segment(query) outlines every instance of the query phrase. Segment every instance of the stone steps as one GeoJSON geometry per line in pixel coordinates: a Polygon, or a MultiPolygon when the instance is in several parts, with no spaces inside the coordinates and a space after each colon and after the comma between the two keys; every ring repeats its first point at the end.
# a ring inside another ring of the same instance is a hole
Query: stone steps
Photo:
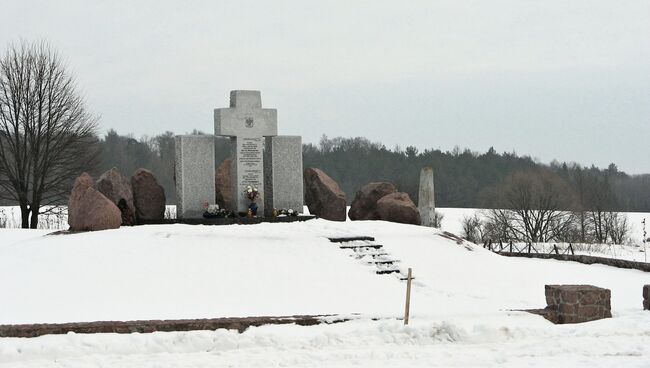
{"type": "MultiPolygon", "coordinates": [[[[379,270],[375,272],[378,274],[386,274],[399,273],[402,271],[398,269],[387,269],[385,270],[379,270]]],[[[402,279],[401,277],[400,280],[402,280],[402,279]]],[[[405,278],[403,279],[404,280],[405,280],[405,278]]]]}
{"type": "Polygon", "coordinates": [[[381,260],[379,261],[375,261],[367,262],[368,264],[383,265],[392,265],[392,264],[400,262],[399,260],[381,260]]]}
{"type": "Polygon", "coordinates": [[[374,245],[354,245],[340,246],[341,249],[380,249],[384,246],[382,245],[376,245],[372,244],[374,245]]]}
{"type": "Polygon", "coordinates": [[[340,237],[328,238],[331,242],[338,243],[348,242],[355,241],[374,241],[375,239],[374,237],[364,236],[352,236],[350,237],[340,237]]]}
{"type": "Polygon", "coordinates": [[[366,236],[352,236],[348,237],[339,237],[329,238],[330,241],[337,244],[339,248],[348,251],[353,251],[350,256],[366,265],[374,266],[376,268],[375,273],[380,275],[393,274],[397,275],[400,280],[406,280],[406,272],[395,265],[401,261],[391,258],[390,254],[383,249],[383,245],[374,243],[374,237],[366,236]]]}
{"type": "Polygon", "coordinates": [[[354,255],[356,259],[361,259],[365,257],[379,258],[387,256],[389,256],[389,254],[384,252],[376,252],[378,253],[368,252],[369,253],[358,252],[358,253],[354,255]]]}

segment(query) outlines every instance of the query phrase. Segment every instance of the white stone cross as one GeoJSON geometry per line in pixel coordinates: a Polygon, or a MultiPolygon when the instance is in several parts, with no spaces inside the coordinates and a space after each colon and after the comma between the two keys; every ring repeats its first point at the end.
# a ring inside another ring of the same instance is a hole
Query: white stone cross
{"type": "Polygon", "coordinates": [[[237,90],[230,93],[230,108],[219,108],[214,110],[215,130],[215,135],[238,137],[252,137],[277,136],[277,110],[262,108],[260,91],[237,90]]]}
{"type": "Polygon", "coordinates": [[[233,197],[237,206],[237,211],[246,212],[250,203],[243,193],[247,186],[250,185],[257,188],[262,197],[256,201],[259,215],[264,213],[264,166],[263,159],[264,137],[277,136],[277,110],[262,108],[260,91],[237,90],[230,93],[230,108],[219,108],[214,110],[215,134],[218,135],[231,137],[233,151],[232,155],[233,159],[231,170],[233,197]]]}

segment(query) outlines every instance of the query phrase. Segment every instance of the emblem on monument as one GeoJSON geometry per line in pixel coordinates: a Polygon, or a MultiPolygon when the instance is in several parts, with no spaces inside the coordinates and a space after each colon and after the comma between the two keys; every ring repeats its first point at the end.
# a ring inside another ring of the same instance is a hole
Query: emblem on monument
{"type": "Polygon", "coordinates": [[[254,126],[254,122],[253,118],[246,118],[245,120],[245,124],[246,128],[252,128],[254,126]]]}

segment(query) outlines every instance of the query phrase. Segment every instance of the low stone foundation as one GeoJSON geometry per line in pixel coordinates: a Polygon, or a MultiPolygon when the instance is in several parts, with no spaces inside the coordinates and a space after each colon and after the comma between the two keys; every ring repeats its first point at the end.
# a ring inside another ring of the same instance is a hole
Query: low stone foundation
{"type": "Polygon", "coordinates": [[[644,285],[643,290],[643,306],[644,310],[650,310],[650,285],[644,285]]]}
{"type": "Polygon", "coordinates": [[[565,324],[586,322],[606,318],[611,318],[611,303],[610,305],[611,294],[610,290],[589,285],[545,285],[545,292],[547,304],[545,317],[557,324],[565,324]]]}
{"type": "Polygon", "coordinates": [[[329,315],[295,315],[297,316],[265,317],[255,317],[200,319],[168,320],[107,321],[49,324],[0,325],[0,337],[34,337],[51,334],[65,334],[70,332],[87,334],[96,333],[118,333],[122,334],[135,333],[149,333],[159,331],[184,331],[225,329],[236,330],[241,333],[252,326],[259,326],[273,324],[294,324],[304,326],[309,326],[324,323],[328,324],[332,323],[345,322],[348,318],[329,315]]]}

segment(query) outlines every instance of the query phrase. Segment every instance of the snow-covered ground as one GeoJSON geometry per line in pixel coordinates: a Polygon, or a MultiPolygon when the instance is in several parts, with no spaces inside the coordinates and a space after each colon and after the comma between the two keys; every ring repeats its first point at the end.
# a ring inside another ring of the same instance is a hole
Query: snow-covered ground
{"type": "Polygon", "coordinates": [[[446,239],[435,229],[376,221],[338,223],[321,220],[298,223],[218,226],[157,225],[69,235],[44,235],[50,231],[0,229],[0,323],[19,323],[309,314],[358,314],[353,321],[339,324],[303,327],[289,325],[252,328],[242,334],[225,330],[123,335],[109,334],[44,336],[30,339],[0,338],[0,367],[56,367],[121,366],[158,367],[249,366],[497,366],[647,366],[650,359],[650,313],[641,311],[641,287],[650,283],[650,274],[639,271],[558,261],[501,257],[478,246],[446,239]],[[592,284],[611,289],[613,318],[579,325],[556,326],[537,316],[513,310],[545,307],[544,284],[592,284]],[[412,294],[411,325],[405,328],[399,318],[403,315],[405,284],[393,275],[376,275],[374,266],[361,263],[326,239],[330,236],[372,235],[403,268],[412,267],[415,278],[412,294]]]}

